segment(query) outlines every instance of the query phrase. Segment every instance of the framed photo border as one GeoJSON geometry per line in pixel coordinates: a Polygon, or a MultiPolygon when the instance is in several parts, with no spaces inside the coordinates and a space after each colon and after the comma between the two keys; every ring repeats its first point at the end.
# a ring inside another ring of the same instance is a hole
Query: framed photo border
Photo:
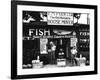
{"type": "Polygon", "coordinates": [[[12,0],[11,3],[11,79],[17,79],[32,78],[37,78],[48,77],[52,77],[65,76],[69,76],[84,75],[97,74],[97,69],[98,71],[97,66],[97,5],[86,5],[76,4],[72,4],[56,3],[41,2],[25,1],[20,1],[12,0]],[[73,72],[61,73],[57,73],[43,74],[39,74],[23,75],[17,75],[17,5],[29,5],[33,6],[31,5],[43,6],[47,6],[51,7],[49,6],[56,7],[62,7],[77,8],[92,9],[94,9],[94,28],[95,26],[94,31],[94,40],[95,38],[94,43],[94,54],[95,52],[94,59],[94,71],[77,72],[73,72]]]}

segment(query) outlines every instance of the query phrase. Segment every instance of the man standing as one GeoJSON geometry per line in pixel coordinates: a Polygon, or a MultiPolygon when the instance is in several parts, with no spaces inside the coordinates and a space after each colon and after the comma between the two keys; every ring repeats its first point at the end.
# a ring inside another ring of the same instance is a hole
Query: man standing
{"type": "Polygon", "coordinates": [[[55,56],[56,44],[55,46],[54,42],[50,41],[50,49],[49,47],[48,51],[50,55],[50,64],[55,64],[55,58],[56,60],[55,56]]]}
{"type": "Polygon", "coordinates": [[[72,60],[71,58],[72,61],[71,61],[74,66],[76,64],[75,60],[77,53],[77,47],[75,45],[71,50],[71,56],[72,60]]]}

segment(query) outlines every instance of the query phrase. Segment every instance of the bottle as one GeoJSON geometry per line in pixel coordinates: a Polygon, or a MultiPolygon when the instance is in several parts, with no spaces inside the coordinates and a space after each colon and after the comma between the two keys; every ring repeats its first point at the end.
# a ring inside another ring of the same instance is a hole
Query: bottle
{"type": "Polygon", "coordinates": [[[41,62],[40,61],[40,59],[38,55],[37,57],[37,63],[41,62]]]}
{"type": "Polygon", "coordinates": [[[80,54],[80,60],[82,58],[82,54],[80,54]]]}
{"type": "Polygon", "coordinates": [[[39,56],[37,56],[37,60],[41,59],[39,57],[39,56]]]}

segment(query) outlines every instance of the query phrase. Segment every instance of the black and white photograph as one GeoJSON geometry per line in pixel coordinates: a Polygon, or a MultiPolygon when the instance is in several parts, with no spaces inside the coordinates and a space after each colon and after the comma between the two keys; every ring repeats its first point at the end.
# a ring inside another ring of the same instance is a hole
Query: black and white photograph
{"type": "Polygon", "coordinates": [[[27,11],[23,11],[23,15],[22,13],[23,19],[22,21],[23,25],[23,33],[22,43],[23,43],[22,47],[23,51],[22,50],[23,57],[22,55],[23,66],[22,64],[23,69],[27,69],[32,68],[30,69],[41,68],[50,68],[57,67],[57,68],[61,67],[65,67],[82,66],[89,66],[90,64],[90,22],[89,13],[80,13],[62,12],[41,12],[27,11]]]}
{"type": "MultiPolygon", "coordinates": [[[[16,33],[17,41],[16,46],[17,50],[16,54],[17,56],[15,61],[17,61],[16,65],[17,71],[16,70],[17,75],[34,75],[30,77],[33,77],[39,75],[43,77],[45,77],[44,75],[48,74],[53,75],[58,74],[59,77],[61,75],[59,74],[69,75],[70,77],[70,74],[74,75],[80,73],[81,75],[83,71],[83,74],[88,73],[86,74],[92,73],[96,74],[96,64],[97,66],[96,59],[96,54],[97,54],[95,50],[96,45],[95,41],[96,37],[95,38],[96,24],[96,6],[92,6],[78,5],[81,7],[75,6],[71,7],[66,4],[65,3],[63,7],[60,3],[59,6],[54,6],[52,3],[47,5],[46,3],[39,3],[33,2],[33,6],[30,2],[29,5],[22,3],[23,5],[18,5],[21,2],[17,2],[17,7],[15,10],[17,10],[16,15],[17,19],[15,23],[17,24],[16,29],[17,29],[16,33]]],[[[15,36],[14,39],[12,40],[15,40],[15,36]]],[[[16,13],[12,12],[13,13],[15,14],[16,13]]],[[[13,20],[15,19],[14,17],[13,20]]],[[[14,33],[15,29],[13,32],[14,33]]]]}

